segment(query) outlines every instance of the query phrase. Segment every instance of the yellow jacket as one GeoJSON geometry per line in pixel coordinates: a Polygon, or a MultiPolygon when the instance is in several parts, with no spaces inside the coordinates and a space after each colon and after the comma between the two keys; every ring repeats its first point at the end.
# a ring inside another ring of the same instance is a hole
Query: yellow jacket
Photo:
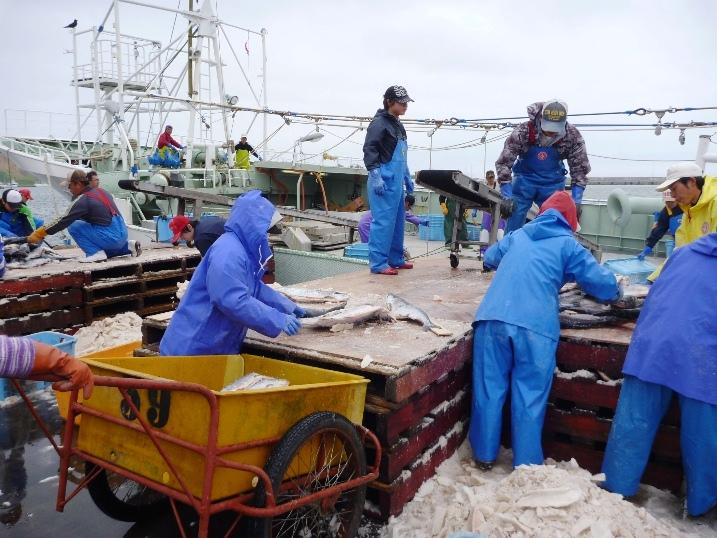
{"type": "MultiPolygon", "coordinates": [[[[684,205],[680,205],[683,211],[683,217],[681,223],[675,234],[675,248],[683,246],[691,243],[703,236],[717,231],[717,177],[706,176],[701,196],[694,206],[684,205]]],[[[653,282],[661,272],[662,265],[647,278],[653,282]]]]}

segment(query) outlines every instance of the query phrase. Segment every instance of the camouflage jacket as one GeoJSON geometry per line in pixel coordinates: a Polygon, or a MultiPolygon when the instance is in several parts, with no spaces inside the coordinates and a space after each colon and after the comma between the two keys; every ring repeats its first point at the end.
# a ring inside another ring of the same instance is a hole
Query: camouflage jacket
{"type": "MultiPolygon", "coordinates": [[[[540,131],[540,114],[542,110],[543,102],[537,102],[528,106],[529,121],[523,123],[516,127],[506,140],[502,151],[495,164],[496,168],[497,178],[500,183],[506,183],[512,181],[512,168],[517,158],[525,154],[529,147],[529,126],[531,121],[535,127],[536,136],[540,131]]],[[[561,159],[567,159],[572,183],[584,186],[588,185],[587,175],[591,169],[587,154],[584,140],[578,129],[567,122],[565,135],[557,141],[554,145],[561,159]]]]}

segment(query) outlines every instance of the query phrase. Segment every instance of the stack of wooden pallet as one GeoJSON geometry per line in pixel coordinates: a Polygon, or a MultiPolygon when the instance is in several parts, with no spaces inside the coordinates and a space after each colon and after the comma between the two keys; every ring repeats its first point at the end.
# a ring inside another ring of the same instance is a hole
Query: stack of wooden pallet
{"type": "Polygon", "coordinates": [[[89,324],[96,320],[131,310],[142,316],[174,309],[176,301],[177,282],[188,279],[200,261],[199,253],[193,249],[159,249],[146,251],[140,258],[123,257],[96,264],[82,264],[72,261],[50,264],[27,270],[16,269],[8,271],[0,282],[0,333],[10,335],[21,335],[47,330],[65,330],[89,324]]]}

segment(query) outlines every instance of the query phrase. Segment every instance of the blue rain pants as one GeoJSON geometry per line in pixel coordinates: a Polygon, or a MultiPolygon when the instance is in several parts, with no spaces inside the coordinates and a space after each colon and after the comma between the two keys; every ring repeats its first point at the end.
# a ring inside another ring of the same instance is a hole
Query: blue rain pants
{"type": "Polygon", "coordinates": [[[127,227],[122,216],[118,215],[112,217],[111,225],[105,226],[89,223],[85,221],[81,220],[74,221],[68,228],[69,233],[76,243],[84,252],[88,256],[92,255],[101,250],[104,250],[108,258],[132,254],[128,247],[128,240],[127,227]]]}
{"type": "Polygon", "coordinates": [[[534,202],[539,206],[553,193],[560,190],[564,190],[566,171],[558,152],[554,147],[542,147],[533,145],[529,147],[527,153],[517,161],[513,168],[512,198],[514,202],[513,212],[509,218],[505,232],[506,234],[521,228],[524,224],[529,210],[534,202]]]}
{"type": "Polygon", "coordinates": [[[643,381],[636,377],[625,375],[616,412],[606,449],[602,470],[606,474],[605,489],[628,497],[636,494],[660,423],[668,409],[674,394],[678,395],[681,413],[680,437],[683,465],[687,483],[687,510],[692,517],[702,515],[717,504],[717,468],[714,464],[714,456],[717,452],[717,406],[684,396],[663,385],[643,381]]]}
{"type": "Polygon", "coordinates": [[[389,267],[399,267],[406,262],[403,254],[405,213],[404,196],[404,178],[407,166],[406,158],[407,146],[406,140],[399,139],[390,162],[380,165],[381,175],[385,184],[385,193],[381,196],[374,194],[372,187],[368,189],[369,202],[373,219],[371,225],[368,244],[369,248],[369,259],[371,272],[380,272],[389,267]]]}
{"type": "Polygon", "coordinates": [[[503,407],[509,386],[511,390],[511,430],[514,466],[526,464],[542,464],[544,459],[541,442],[542,430],[548,396],[552,385],[557,341],[522,327],[498,321],[486,320],[475,323],[473,350],[473,397],[469,436],[474,458],[481,462],[493,462],[497,458],[500,442],[503,407]]]}

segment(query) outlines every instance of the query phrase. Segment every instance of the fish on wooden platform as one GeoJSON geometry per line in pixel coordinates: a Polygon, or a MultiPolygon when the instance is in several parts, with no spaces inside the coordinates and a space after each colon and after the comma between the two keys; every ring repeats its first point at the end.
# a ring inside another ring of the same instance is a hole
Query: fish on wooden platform
{"type": "Polygon", "coordinates": [[[326,328],[331,329],[340,326],[351,326],[371,320],[392,321],[393,319],[391,315],[386,309],[381,306],[369,305],[360,305],[330,312],[318,317],[308,318],[302,318],[302,328],[326,328]]]}
{"type": "Polygon", "coordinates": [[[451,332],[438,325],[433,322],[425,311],[394,294],[389,294],[386,299],[387,308],[393,317],[397,319],[413,321],[418,323],[438,336],[451,336],[451,332]]]}

